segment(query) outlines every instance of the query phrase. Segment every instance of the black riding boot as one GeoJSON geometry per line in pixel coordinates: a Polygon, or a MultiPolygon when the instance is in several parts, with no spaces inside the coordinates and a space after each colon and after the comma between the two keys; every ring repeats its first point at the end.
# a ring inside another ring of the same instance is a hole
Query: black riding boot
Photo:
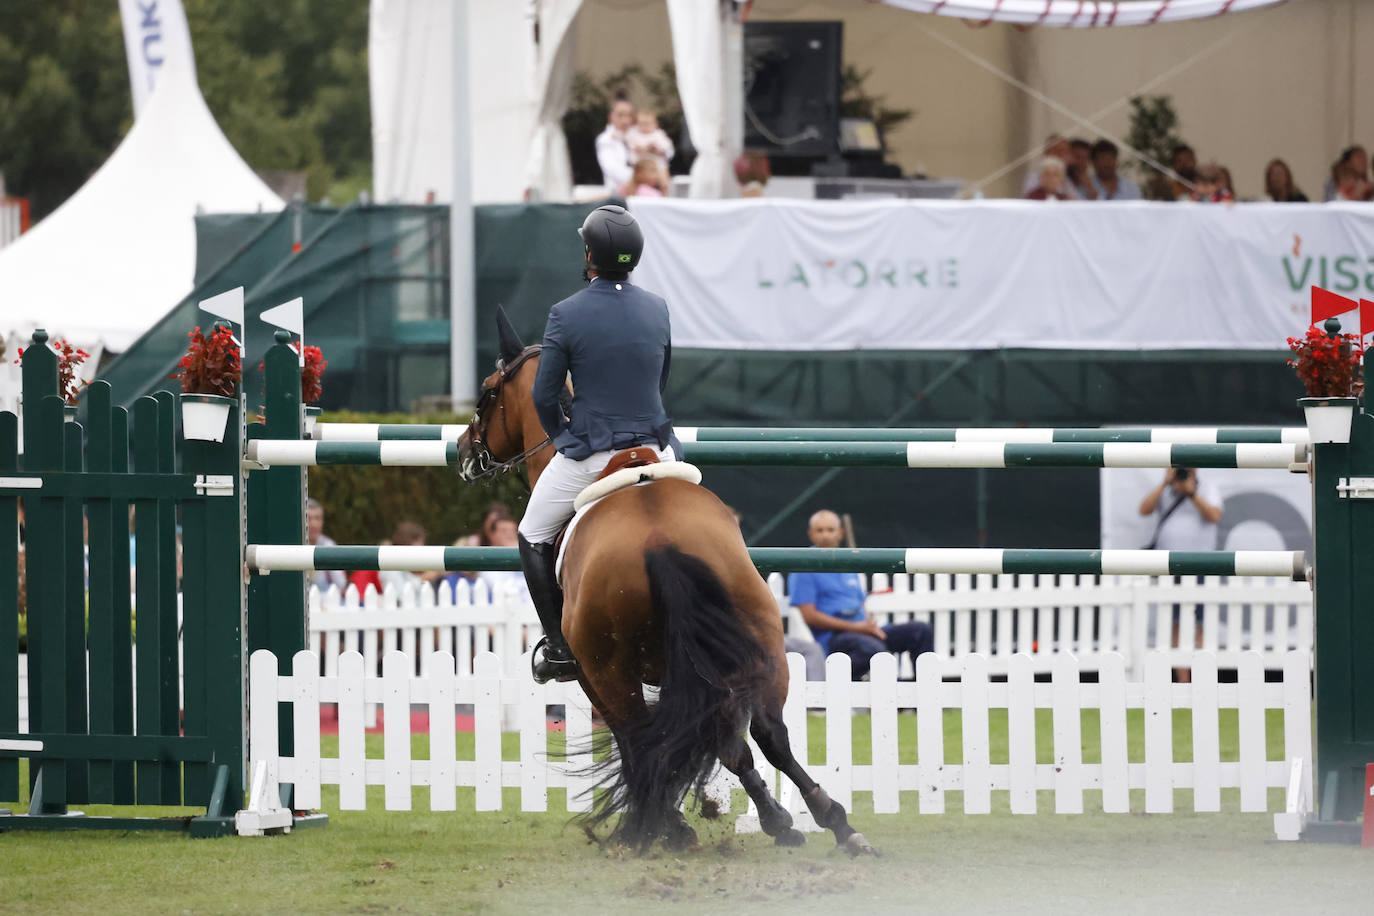
{"type": "Polygon", "coordinates": [[[543,639],[536,645],[532,658],[532,673],[535,681],[542,684],[551,680],[568,681],[577,679],[578,666],[562,634],[561,629],[563,594],[558,584],[555,570],[557,551],[555,544],[530,544],[522,534],[518,536],[519,552],[524,573],[530,594],[545,634],[543,639]]]}

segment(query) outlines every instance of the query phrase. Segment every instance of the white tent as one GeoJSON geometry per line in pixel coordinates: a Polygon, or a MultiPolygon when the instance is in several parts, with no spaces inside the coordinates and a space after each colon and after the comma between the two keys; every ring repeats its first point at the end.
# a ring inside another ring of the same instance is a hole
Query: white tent
{"type": "Polygon", "coordinates": [[[190,74],[166,72],[131,130],[108,160],[70,199],[18,240],[0,251],[0,335],[23,346],[34,327],[45,327],[53,339],[65,338],[89,351],[124,349],[192,290],[196,258],[194,217],[197,211],[238,212],[282,209],[283,203],[240,158],[217,125],[190,74]]]}
{"type": "MultiPolygon", "coordinates": [[[[375,195],[379,201],[451,201],[453,177],[453,31],[456,17],[466,25],[470,123],[466,128],[473,203],[571,200],[571,171],[561,121],[570,101],[573,73],[574,21],[584,0],[473,0],[458,6],[425,0],[370,0],[369,46],[375,195]]],[[[742,98],[725,91],[731,81],[722,79],[722,68],[742,68],[739,16],[734,5],[691,0],[667,0],[685,116],[699,154],[693,169],[693,196],[720,197],[732,183],[728,166],[742,144],[742,98]],[[722,126],[738,121],[741,127],[733,132],[722,126]]]]}

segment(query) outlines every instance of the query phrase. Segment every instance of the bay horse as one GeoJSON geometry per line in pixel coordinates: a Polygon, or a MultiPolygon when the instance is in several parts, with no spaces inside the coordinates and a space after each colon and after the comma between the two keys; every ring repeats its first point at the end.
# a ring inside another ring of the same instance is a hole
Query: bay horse
{"type": "MultiPolygon", "coordinates": [[[[844,807],[830,798],[794,758],[781,714],[789,683],[780,613],[771,591],[755,569],[733,513],[707,488],[683,480],[666,479],[615,491],[586,509],[566,550],[562,570],[564,593],[563,633],[580,665],[579,682],[610,730],[620,764],[588,818],[593,826],[621,814],[611,838],[643,853],[660,838],[672,850],[695,845],[696,835],[679,810],[689,790],[700,790],[718,760],[739,779],[757,807],[762,829],[781,846],[799,846],[806,840],[757,772],[744,734],[746,727],[770,763],[796,784],[817,824],[833,831],[837,843],[852,855],[877,853],[850,825],[844,807]],[[657,703],[646,703],[643,685],[658,686],[657,703]]],[[[524,346],[502,312],[497,319],[501,345],[496,371],[485,379],[472,421],[458,442],[460,474],[470,481],[525,460],[531,488],[555,452],[537,417],[530,397],[541,345],[524,346]]]]}

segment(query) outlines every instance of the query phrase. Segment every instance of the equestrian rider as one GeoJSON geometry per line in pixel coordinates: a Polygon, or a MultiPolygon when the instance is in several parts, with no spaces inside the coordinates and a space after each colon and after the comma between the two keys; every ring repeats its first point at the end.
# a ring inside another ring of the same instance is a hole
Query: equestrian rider
{"type": "Polygon", "coordinates": [[[578,231],[584,244],[586,289],[554,305],[549,315],[532,396],[539,420],[558,451],[536,483],[519,528],[519,551],[523,569],[545,636],[534,652],[533,675],[538,682],[575,680],[579,669],[561,629],[563,595],[555,574],[556,538],[574,513],[573,502],[578,493],[597,479],[616,451],[651,444],[662,460],[674,460],[680,449],[660,397],[669,377],[671,349],[669,315],[665,299],[631,285],[627,277],[640,261],[644,237],[634,217],[622,207],[610,205],[591,211],[578,231]],[[570,374],[574,393],[569,417],[564,415],[559,397],[570,374]]]}

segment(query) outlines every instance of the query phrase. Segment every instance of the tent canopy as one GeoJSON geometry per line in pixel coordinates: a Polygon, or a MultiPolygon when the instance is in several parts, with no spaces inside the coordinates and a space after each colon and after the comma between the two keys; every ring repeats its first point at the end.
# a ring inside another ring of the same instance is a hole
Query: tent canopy
{"type": "Polygon", "coordinates": [[[280,210],[284,203],[246,165],[222,133],[189,73],[164,73],[145,110],[113,154],[79,191],[38,225],[0,253],[0,334],[26,342],[33,327],[46,327],[54,338],[64,337],[87,349],[123,350],[191,290],[195,265],[195,216],[198,210],[214,212],[280,210]]]}

